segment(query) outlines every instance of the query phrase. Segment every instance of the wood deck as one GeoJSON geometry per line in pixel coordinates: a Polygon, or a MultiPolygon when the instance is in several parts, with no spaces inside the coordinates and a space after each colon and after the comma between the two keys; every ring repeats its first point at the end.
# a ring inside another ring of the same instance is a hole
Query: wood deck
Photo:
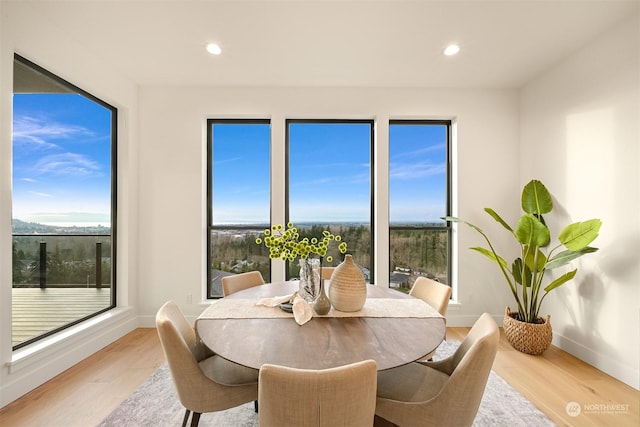
{"type": "Polygon", "coordinates": [[[83,318],[110,306],[111,288],[98,289],[94,288],[60,288],[50,287],[45,289],[35,288],[13,288],[12,299],[13,303],[12,320],[12,345],[15,345],[64,325],[83,318]]]}

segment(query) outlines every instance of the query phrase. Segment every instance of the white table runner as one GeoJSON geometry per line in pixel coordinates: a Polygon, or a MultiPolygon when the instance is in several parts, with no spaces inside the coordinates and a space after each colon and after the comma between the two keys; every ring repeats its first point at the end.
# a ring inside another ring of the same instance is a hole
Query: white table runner
{"type": "MultiPolygon", "coordinates": [[[[337,311],[332,307],[328,314],[321,316],[313,312],[313,317],[375,317],[424,318],[439,318],[443,317],[434,308],[419,299],[413,298],[409,299],[383,298],[367,298],[364,306],[361,310],[354,312],[345,312],[337,311]]],[[[259,318],[293,318],[293,314],[284,311],[277,307],[256,306],[256,299],[221,298],[205,309],[198,319],[236,319],[259,318]]]]}

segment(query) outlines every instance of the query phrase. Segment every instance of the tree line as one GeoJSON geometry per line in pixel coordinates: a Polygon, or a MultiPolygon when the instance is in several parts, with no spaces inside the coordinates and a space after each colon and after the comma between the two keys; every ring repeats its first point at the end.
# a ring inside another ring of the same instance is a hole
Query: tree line
{"type": "MultiPolygon", "coordinates": [[[[409,272],[409,277],[420,275],[448,282],[448,235],[446,230],[434,228],[404,228],[391,230],[389,235],[390,245],[390,268],[392,272],[397,270],[409,272]]],[[[213,230],[211,237],[211,260],[213,269],[235,273],[256,270],[261,271],[265,280],[270,281],[270,261],[268,251],[263,245],[256,245],[255,238],[262,234],[262,230],[213,230]]],[[[308,227],[299,227],[300,238],[322,238],[323,231],[328,229],[335,235],[340,235],[343,241],[347,242],[348,248],[347,253],[352,254],[355,262],[366,270],[370,270],[371,250],[371,233],[368,225],[332,225],[315,225],[308,227]]],[[[342,256],[337,250],[337,245],[331,244],[328,254],[334,258],[331,264],[325,261],[322,266],[337,265],[342,261],[342,256]]],[[[299,270],[297,263],[288,263],[288,277],[297,277],[299,270]]]]}
{"type": "Polygon", "coordinates": [[[110,238],[91,236],[68,236],[28,236],[13,237],[12,265],[13,281],[14,286],[35,286],[40,284],[41,258],[41,248],[46,248],[46,263],[45,268],[47,284],[56,285],[84,285],[96,283],[96,258],[97,242],[101,243],[100,265],[99,272],[102,284],[108,286],[111,282],[111,247],[110,238]],[[43,241],[47,246],[42,246],[43,241]]]}

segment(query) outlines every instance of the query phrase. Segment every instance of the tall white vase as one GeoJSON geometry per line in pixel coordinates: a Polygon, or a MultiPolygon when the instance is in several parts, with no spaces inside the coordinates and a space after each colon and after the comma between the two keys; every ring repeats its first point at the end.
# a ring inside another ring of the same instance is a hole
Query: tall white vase
{"type": "Polygon", "coordinates": [[[346,312],[351,312],[360,310],[365,304],[367,292],[365,278],[359,266],[352,260],[352,255],[347,254],[344,261],[338,265],[332,275],[329,290],[329,298],[335,310],[346,312]]]}

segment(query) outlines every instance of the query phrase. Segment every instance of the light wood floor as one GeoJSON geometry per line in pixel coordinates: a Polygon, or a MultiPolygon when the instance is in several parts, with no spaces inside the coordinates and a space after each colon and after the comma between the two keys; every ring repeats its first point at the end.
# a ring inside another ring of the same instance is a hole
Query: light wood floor
{"type": "MultiPolygon", "coordinates": [[[[155,329],[137,329],[16,401],[0,409],[0,427],[74,427],[84,427],[96,425],[126,398],[153,372],[165,361],[155,329]]],[[[640,392],[616,380],[553,346],[541,356],[524,355],[512,349],[503,335],[494,366],[495,371],[545,413],[552,421],[561,426],[640,426],[640,392]],[[576,402],[581,410],[580,416],[572,417],[567,414],[566,407],[569,402],[576,402]]],[[[447,339],[463,340],[469,328],[447,328],[447,339]]]]}

